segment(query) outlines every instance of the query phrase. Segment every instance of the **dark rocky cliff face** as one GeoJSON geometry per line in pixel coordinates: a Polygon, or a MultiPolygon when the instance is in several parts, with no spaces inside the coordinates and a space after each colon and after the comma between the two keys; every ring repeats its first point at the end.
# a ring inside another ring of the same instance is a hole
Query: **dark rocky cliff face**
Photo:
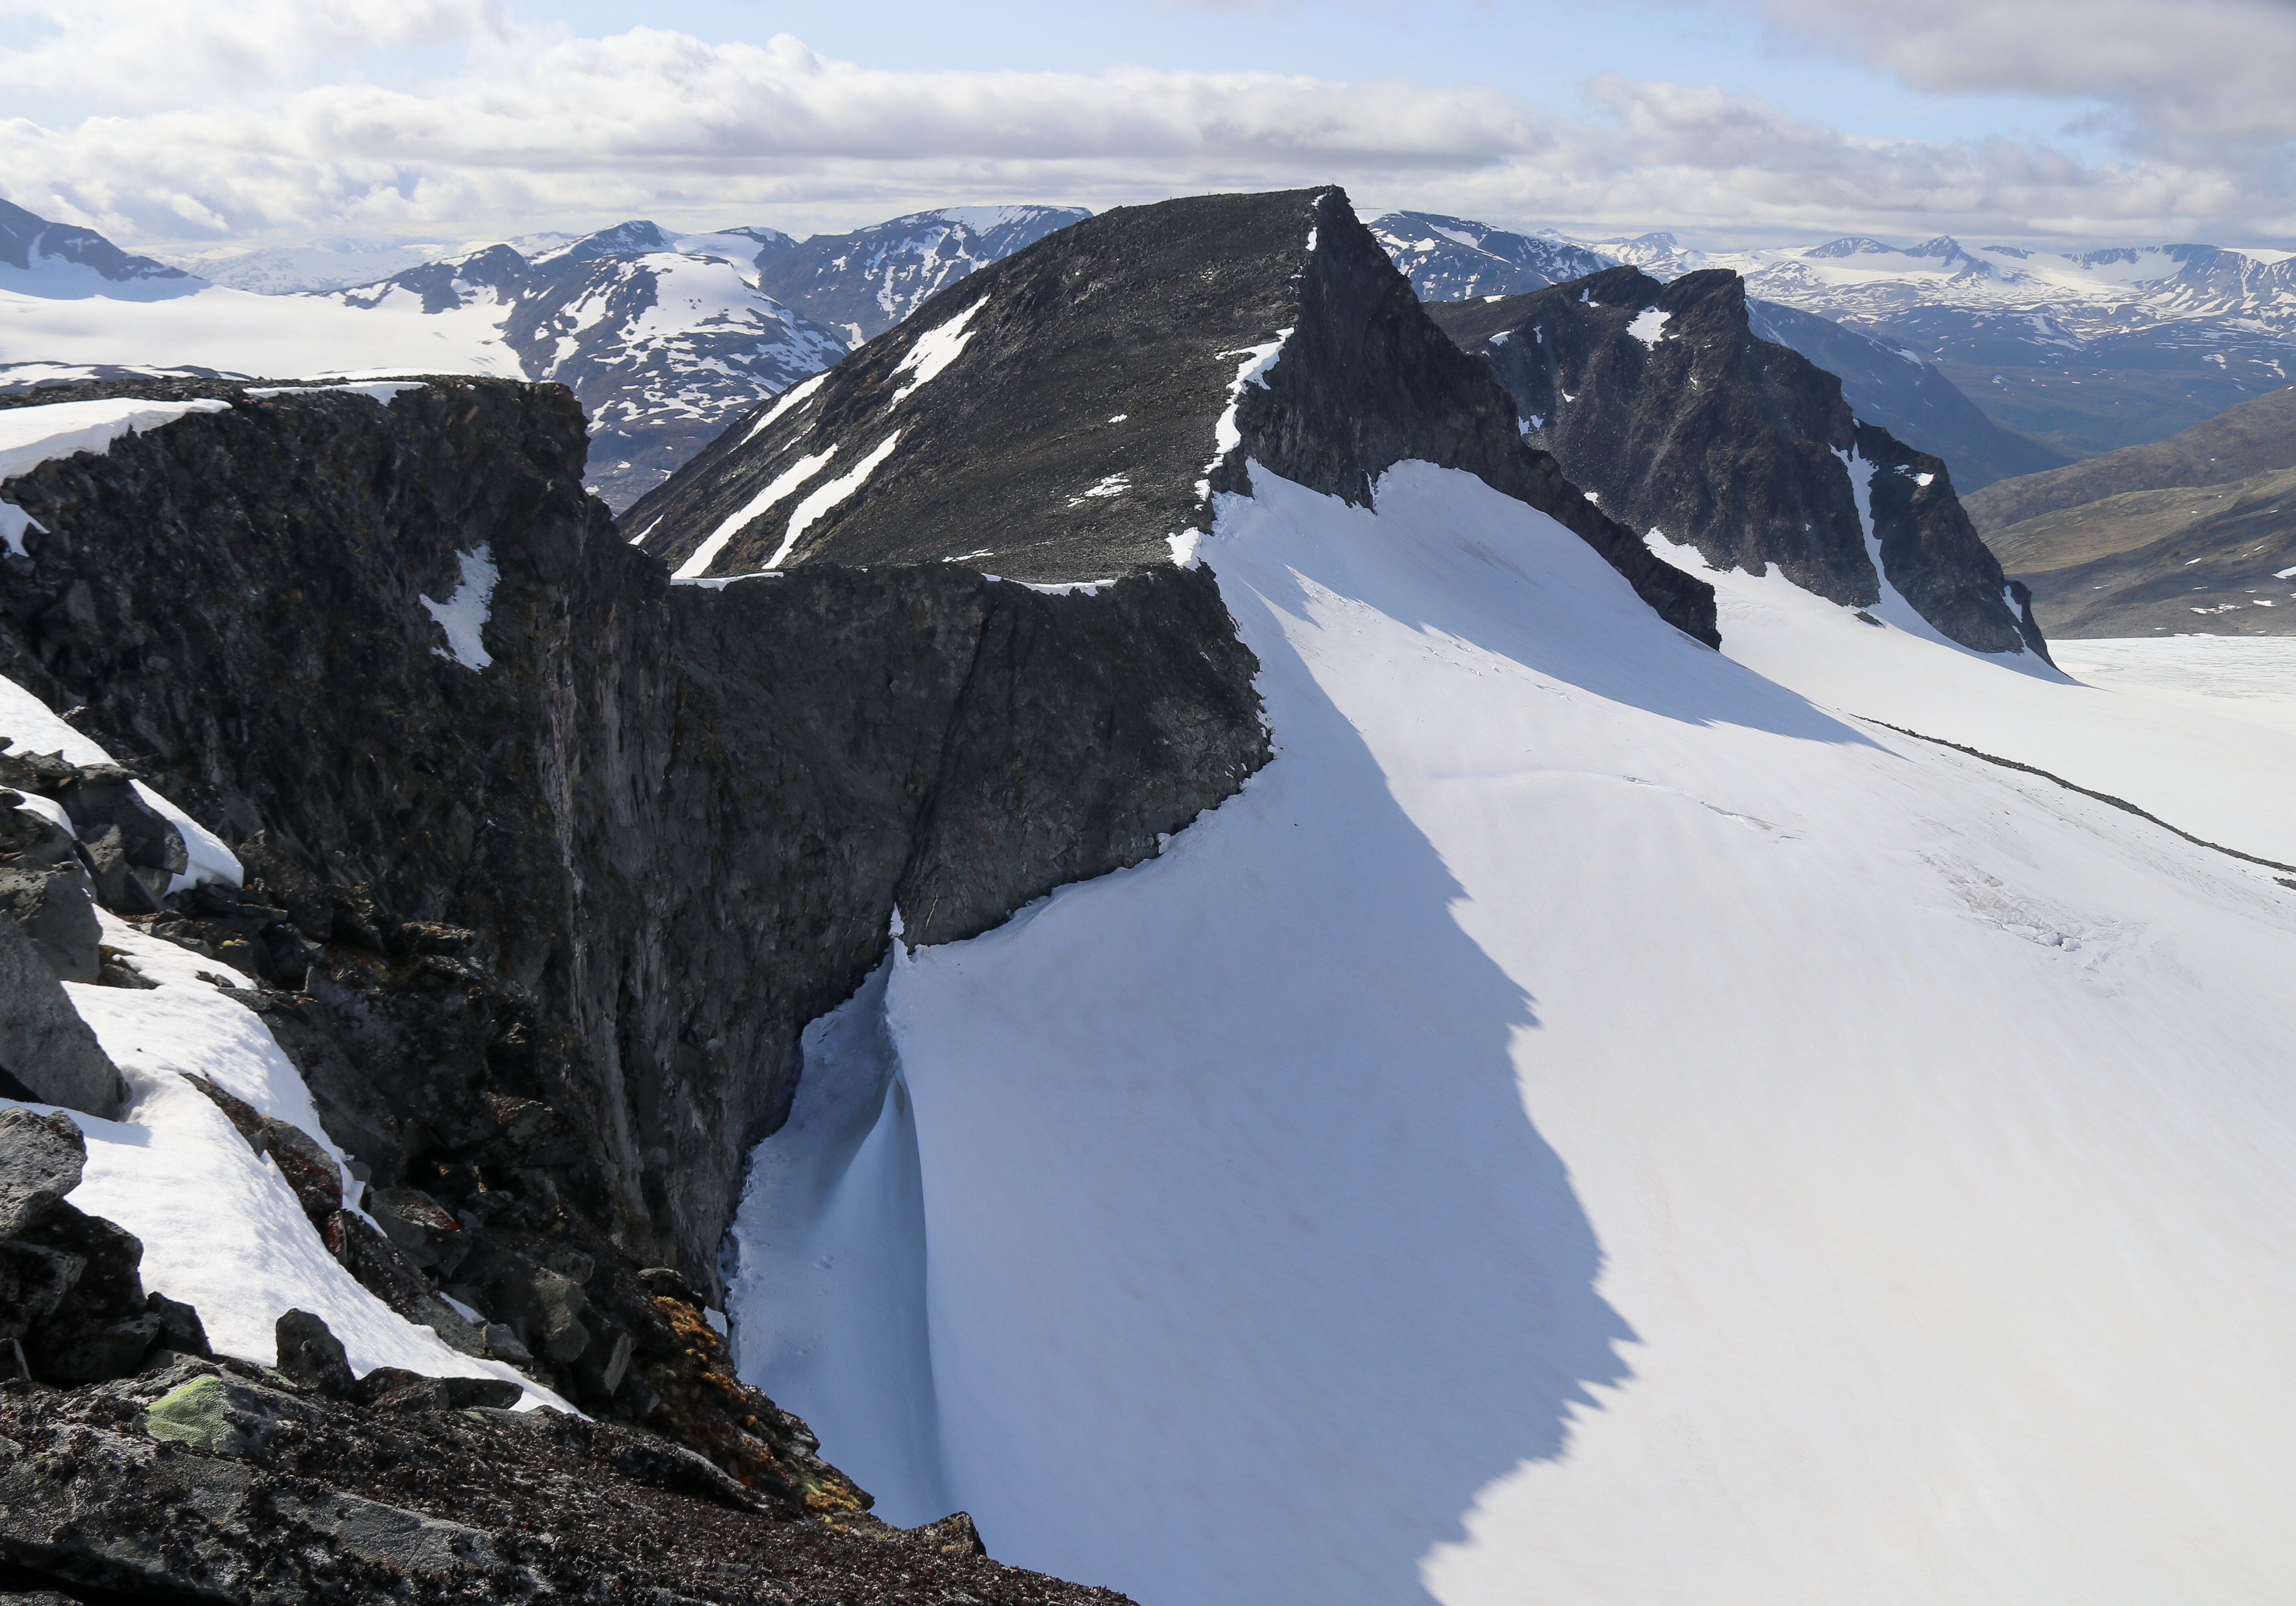
{"type": "MultiPolygon", "coordinates": [[[[852,990],[879,955],[897,902],[914,941],[943,942],[980,931],[1055,885],[1140,861],[1265,760],[1253,671],[1208,576],[1166,568],[1092,595],[1049,597],[949,566],[864,572],[832,565],[722,589],[673,585],[582,490],[583,418],[562,388],[439,378],[383,404],[345,390],[260,397],[239,386],[153,383],[137,392],[214,394],[232,403],[12,480],[7,495],[37,520],[24,557],[0,558],[0,666],[240,847],[277,901],[316,900],[311,877],[368,889],[309,929],[369,943],[372,962],[317,961],[273,1020],[292,1049],[298,1012],[322,1009],[350,1057],[303,1056],[327,1117],[382,1184],[409,1178],[431,1190],[563,1187],[642,1261],[673,1262],[707,1289],[747,1149],[787,1108],[799,1028],[852,990]],[[469,583],[473,561],[493,565],[479,669],[460,661],[428,608],[469,583]],[[580,1152],[537,1157],[537,1121],[580,1152]]],[[[8,402],[70,400],[105,387],[70,387],[8,402]]],[[[245,911],[216,908],[217,940],[245,911]]]]}
{"type": "Polygon", "coordinates": [[[1929,622],[1948,637],[1981,652],[2046,652],[2022,589],[2007,581],[1960,507],[1944,463],[1852,416],[1839,381],[1790,349],[1757,339],[1750,333],[1742,280],[1728,271],[1695,272],[1664,284],[1625,266],[1523,296],[1432,306],[1430,314],[1462,348],[1482,360],[1513,396],[1530,434],[1619,521],[1693,546],[1716,567],[1757,571],[1772,563],[1798,585],[1841,604],[1866,607],[1880,599],[1880,582],[1861,525],[1851,463],[1872,465],[1869,513],[1887,581],[1929,622]]]}
{"type": "Polygon", "coordinates": [[[1603,554],[1660,615],[1702,640],[1715,641],[1710,590],[1652,557],[1630,532],[1590,507],[1547,455],[1522,443],[1507,394],[1426,320],[1410,287],[1337,189],[1198,198],[1115,210],[1068,227],[947,291],[810,388],[761,406],[623,517],[635,539],[668,563],[718,576],[824,562],[865,564],[960,562],[1034,582],[1076,582],[1149,572],[1170,564],[1175,535],[1210,528],[1211,493],[1248,490],[1247,461],[1360,505],[1387,466],[1413,458],[1465,470],[1560,520],[1603,554]],[[1239,375],[1256,353],[1274,358],[1247,383],[1239,375]]]}

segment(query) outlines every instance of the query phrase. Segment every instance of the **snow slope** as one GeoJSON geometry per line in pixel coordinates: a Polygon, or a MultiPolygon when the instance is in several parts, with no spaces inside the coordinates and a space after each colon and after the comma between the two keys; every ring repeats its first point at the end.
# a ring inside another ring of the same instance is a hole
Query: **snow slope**
{"type": "MultiPolygon", "coordinates": [[[[1262,668],[1276,760],[1154,861],[1058,893],[978,940],[896,952],[883,978],[815,1033],[792,1123],[763,1148],[740,1224],[742,1364],[808,1419],[895,1521],[970,1509],[998,1558],[1125,1589],[1148,1606],[1259,1602],[1762,1606],[2281,1601],[2296,1555],[2296,1384],[2282,1357],[2296,1312],[2296,1081],[2290,1073],[2296,899],[2265,873],[2055,786],[1852,719],[1853,711],[2065,765],[2147,726],[2111,691],[2024,675],[1827,605],[1726,592],[1726,657],[1669,630],[1576,537],[1464,475],[1404,464],[1357,510],[1251,469],[1257,500],[1226,499],[1203,553],[1262,668]],[[2065,756],[2015,745],[2086,720],[2065,756]],[[849,1342],[869,1371],[832,1370],[849,1342]]],[[[2296,779],[2276,758],[2196,740],[2185,801],[2296,779]]]]}
{"type": "MultiPolygon", "coordinates": [[[[1725,655],[1828,707],[2038,767],[2075,784],[2127,800],[2194,836],[2253,855],[2296,865],[2296,718],[2271,726],[2272,712],[2290,705],[2131,688],[2094,668],[2080,675],[2050,675],[2039,666],[1991,659],[1945,645],[1906,608],[1877,607],[1891,626],[1878,631],[1774,573],[1759,577],[1708,568],[1693,549],[1652,539],[1661,556],[1715,584],[1725,655]]],[[[2138,662],[2202,663],[2202,638],[2128,644],[2162,649],[2138,662]]],[[[2075,640],[2053,648],[2068,667],[2086,668],[2092,643],[2075,640]]]]}

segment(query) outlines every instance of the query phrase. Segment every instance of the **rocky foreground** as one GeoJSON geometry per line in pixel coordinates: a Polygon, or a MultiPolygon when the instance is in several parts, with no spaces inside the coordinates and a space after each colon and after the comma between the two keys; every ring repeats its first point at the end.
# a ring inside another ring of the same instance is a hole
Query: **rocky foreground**
{"type": "MultiPolygon", "coordinates": [[[[0,1382],[0,1600],[304,1602],[308,1600],[1081,1602],[1123,1598],[997,1565],[964,1513],[909,1531],[867,1516],[867,1496],[816,1458],[804,1426],[753,1394],[749,1435],[781,1447],[781,1462],[726,1471],[701,1454],[641,1429],[551,1410],[512,1411],[523,1390],[502,1379],[424,1376],[385,1366],[355,1376],[341,1345],[316,1315],[292,1310],[278,1320],[276,1366],[211,1355],[195,1309],[141,1287],[136,1239],[65,1200],[80,1179],[86,1144],[69,1116],[0,1109],[0,1331],[15,1374],[0,1382]]],[[[718,1346],[673,1273],[655,1278],[662,1314],[705,1372],[718,1346]]]]}

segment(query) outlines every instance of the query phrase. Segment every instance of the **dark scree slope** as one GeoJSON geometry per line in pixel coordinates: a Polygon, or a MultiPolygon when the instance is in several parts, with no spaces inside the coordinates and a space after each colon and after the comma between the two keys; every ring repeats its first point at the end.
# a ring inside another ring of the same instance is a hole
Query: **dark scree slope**
{"type": "Polygon", "coordinates": [[[697,573],[727,575],[823,563],[868,566],[955,562],[1035,583],[1107,580],[1169,564],[1175,534],[1210,528],[1211,493],[1249,490],[1247,463],[1361,505],[1385,468],[1407,458],[1461,468],[1558,519],[1603,553],[1660,614],[1701,640],[1716,641],[1711,589],[1658,561],[1565,480],[1552,458],[1521,440],[1509,397],[1427,320],[1409,286],[1336,188],[1264,194],[1210,196],[1114,210],[1066,228],[954,285],[816,382],[754,409],[622,519],[637,543],[678,569],[710,548],[697,573]],[[1252,352],[1283,342],[1262,384],[1237,385],[1252,352]],[[1218,425],[1233,403],[1237,444],[1222,452],[1218,425]]]}
{"type": "Polygon", "coordinates": [[[1842,605],[1867,606],[1880,599],[1880,580],[1866,548],[1848,458],[1872,464],[1869,512],[1887,581],[1939,632],[1979,652],[2046,652],[2023,587],[2009,581],[1962,510],[1945,463],[1853,416],[1838,380],[1790,349],[1755,338],[1749,326],[1743,281],[1727,270],[1700,271],[1663,284],[1629,266],[1524,295],[1431,306],[1430,316],[1506,386],[1535,441],[1619,520],[1695,547],[1711,564],[1758,572],[1771,562],[1798,585],[1842,605]]]}

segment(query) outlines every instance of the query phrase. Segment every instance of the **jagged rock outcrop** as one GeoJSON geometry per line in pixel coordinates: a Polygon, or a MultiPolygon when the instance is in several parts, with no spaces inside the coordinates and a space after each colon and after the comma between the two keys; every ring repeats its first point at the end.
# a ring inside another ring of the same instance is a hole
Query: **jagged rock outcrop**
{"type": "MultiPolygon", "coordinates": [[[[673,1264],[707,1289],[747,1149],[778,1122],[794,1085],[796,1031],[856,986],[881,954],[897,903],[914,941],[972,935],[1053,886],[1141,860],[1265,760],[1250,662],[1206,575],[1167,568],[1091,596],[1049,597],[947,566],[872,574],[832,567],[726,589],[676,586],[582,493],[582,417],[562,389],[443,378],[382,400],[346,390],[262,396],[239,386],[157,382],[150,393],[214,395],[232,404],[12,480],[7,496],[37,520],[23,556],[0,559],[0,669],[73,718],[152,784],[243,848],[260,895],[180,894],[152,926],[276,981],[272,1021],[324,1099],[358,1117],[339,1133],[381,1186],[417,1185],[448,1207],[532,1208],[544,1232],[562,1202],[644,1264],[673,1264]],[[575,1164],[542,1165],[520,1132],[573,1133],[575,1164]],[[463,657],[434,613],[480,622],[463,657]]],[[[124,389],[95,385],[0,400],[32,405],[124,389]]]]}
{"type": "Polygon", "coordinates": [[[1776,566],[1799,586],[1846,605],[1868,606],[1880,600],[1882,575],[1931,626],[1981,652],[2046,652],[2024,591],[2007,580],[1960,507],[1945,464],[1853,417],[1838,381],[1790,349],[1755,338],[1749,327],[1743,280],[1724,269],[1692,273],[1663,284],[1629,266],[1522,296],[1431,307],[1433,318],[1507,387],[1530,434],[1617,519],[1695,547],[1717,568],[1776,566]],[[1866,539],[1869,519],[1882,574],[1866,539]]]}
{"type": "Polygon", "coordinates": [[[1601,551],[1660,615],[1698,638],[1715,641],[1710,591],[1652,557],[1631,533],[1588,506],[1546,454],[1522,444],[1506,394],[1429,324],[1405,279],[1336,189],[1210,197],[1116,210],[1060,231],[942,292],[900,327],[816,382],[754,410],[623,518],[636,540],[685,572],[723,575],[809,565],[963,563],[1037,583],[1087,581],[1165,570],[1181,532],[1210,529],[1211,493],[1247,490],[1247,462],[1361,505],[1385,468],[1408,458],[1463,469],[1556,518],[1601,551]]]}
{"type": "Polygon", "coordinates": [[[12,919],[0,914],[0,1097],[60,1105],[110,1119],[119,1116],[127,1096],[119,1072],[63,992],[53,966],[29,933],[12,919]]]}

